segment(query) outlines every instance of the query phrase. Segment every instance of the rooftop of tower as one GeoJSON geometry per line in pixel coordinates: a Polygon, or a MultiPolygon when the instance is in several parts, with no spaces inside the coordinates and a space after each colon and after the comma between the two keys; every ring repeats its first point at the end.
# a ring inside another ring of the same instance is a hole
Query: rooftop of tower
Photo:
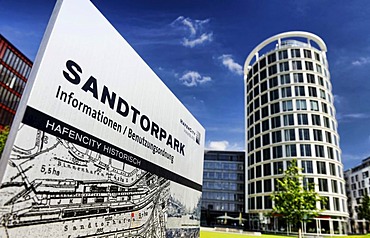
{"type": "Polygon", "coordinates": [[[290,32],[286,32],[275,35],[265,40],[255,47],[248,56],[245,62],[244,67],[244,71],[246,75],[248,72],[248,68],[254,63],[253,59],[260,58],[259,51],[263,49],[267,46],[276,41],[275,49],[271,50],[270,49],[267,53],[263,53],[261,57],[270,52],[279,49],[286,47],[295,47],[293,46],[302,47],[310,47],[318,49],[326,53],[327,49],[325,42],[318,36],[312,33],[301,31],[292,31],[290,32]],[[297,38],[307,39],[307,44],[301,41],[295,40],[297,38]],[[311,46],[313,42],[316,46],[311,46]]]}

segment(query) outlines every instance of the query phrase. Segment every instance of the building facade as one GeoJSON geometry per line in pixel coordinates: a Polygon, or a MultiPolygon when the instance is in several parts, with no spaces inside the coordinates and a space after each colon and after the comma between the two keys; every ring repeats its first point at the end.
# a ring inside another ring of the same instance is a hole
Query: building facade
{"type": "Polygon", "coordinates": [[[348,201],[347,199],[349,218],[349,233],[366,233],[369,229],[369,222],[362,219],[358,216],[358,208],[361,204],[361,200],[363,196],[367,196],[370,192],[370,156],[369,158],[364,159],[361,164],[345,171],[344,175],[346,183],[346,190],[348,201]]]}
{"type": "Polygon", "coordinates": [[[245,78],[245,104],[247,163],[248,168],[246,172],[247,196],[246,204],[250,217],[250,228],[255,229],[285,231],[289,228],[280,217],[267,218],[264,214],[271,212],[273,205],[270,196],[277,187],[277,179],[282,177],[284,172],[292,159],[296,158],[304,176],[303,185],[314,184],[316,192],[327,199],[327,205],[317,203],[318,208],[323,210],[320,216],[312,221],[305,223],[303,232],[319,234],[347,234],[346,224],[348,216],[346,205],[347,200],[344,189],[343,166],[341,160],[341,153],[333,100],[332,88],[326,55],[326,46],[322,39],[313,34],[305,32],[288,32],[273,36],[259,44],[248,56],[244,66],[245,78]]]}
{"type": "Polygon", "coordinates": [[[23,54],[6,39],[0,34],[0,128],[11,125],[13,120],[24,89],[29,75],[32,67],[32,62],[23,54]]]}
{"type": "Polygon", "coordinates": [[[201,226],[208,226],[227,225],[232,226],[243,226],[245,219],[245,151],[205,151],[204,160],[203,185],[201,208],[201,226]]]}

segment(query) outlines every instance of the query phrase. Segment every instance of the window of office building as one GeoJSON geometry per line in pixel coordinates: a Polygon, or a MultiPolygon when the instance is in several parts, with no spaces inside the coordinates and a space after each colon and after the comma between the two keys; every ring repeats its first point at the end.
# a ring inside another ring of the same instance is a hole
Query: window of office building
{"type": "Polygon", "coordinates": [[[320,161],[316,161],[317,169],[317,173],[320,174],[327,174],[326,167],[326,166],[325,162],[320,161]]]}
{"type": "Polygon", "coordinates": [[[260,112],[258,109],[254,114],[254,121],[256,121],[260,120],[260,112]]]}
{"type": "Polygon", "coordinates": [[[260,103],[259,104],[260,100],[259,102],[259,97],[257,97],[254,101],[254,109],[257,109],[259,107],[260,103]]]}
{"type": "Polygon", "coordinates": [[[314,70],[313,63],[308,61],[305,61],[305,66],[306,70],[310,70],[313,71],[314,70]]]}
{"type": "Polygon", "coordinates": [[[271,179],[265,179],[264,182],[264,192],[271,192],[272,190],[272,186],[271,179]]]}
{"type": "Polygon", "coordinates": [[[264,118],[268,116],[269,111],[268,110],[268,106],[266,106],[261,109],[262,113],[262,117],[264,118]]]}
{"type": "Polygon", "coordinates": [[[317,141],[323,141],[322,131],[317,129],[313,129],[314,140],[317,141]]]}
{"type": "Polygon", "coordinates": [[[279,102],[277,102],[270,105],[270,114],[272,115],[280,112],[280,107],[279,102]]]}
{"type": "Polygon", "coordinates": [[[271,127],[272,129],[277,128],[281,126],[280,116],[276,116],[276,117],[271,118],[271,127]]]}
{"type": "Polygon", "coordinates": [[[257,123],[254,128],[255,128],[255,135],[257,135],[261,132],[260,129],[261,131],[260,127],[260,123],[257,123]]]}
{"type": "Polygon", "coordinates": [[[286,156],[289,157],[293,157],[297,156],[296,147],[296,145],[294,144],[290,145],[285,145],[286,156]]]}
{"type": "Polygon", "coordinates": [[[267,148],[263,149],[263,159],[264,161],[269,160],[271,159],[270,150],[270,148],[267,148]]]}
{"type": "Polygon", "coordinates": [[[271,175],[271,164],[269,163],[263,165],[264,172],[264,176],[268,176],[271,175]]]}
{"type": "Polygon", "coordinates": [[[305,96],[305,91],[304,86],[295,86],[295,96],[305,96]]]}
{"type": "Polygon", "coordinates": [[[267,60],[268,58],[268,64],[270,64],[276,61],[276,54],[275,53],[271,53],[273,54],[268,55],[267,60]]]}
{"type": "Polygon", "coordinates": [[[309,129],[300,129],[302,128],[298,129],[299,135],[299,140],[310,140],[309,129]]]}
{"type": "Polygon", "coordinates": [[[273,143],[277,143],[282,141],[281,132],[282,131],[276,131],[272,132],[272,141],[273,143]]]}
{"type": "Polygon", "coordinates": [[[295,83],[303,83],[303,74],[301,73],[293,73],[293,78],[295,83]]]}
{"type": "Polygon", "coordinates": [[[312,58],[311,50],[304,49],[304,58],[312,58]]]}
{"type": "Polygon", "coordinates": [[[312,97],[317,97],[317,89],[314,87],[308,87],[309,96],[312,97]]]}
{"type": "Polygon", "coordinates": [[[312,156],[311,149],[311,145],[309,144],[301,144],[300,147],[301,156],[304,157],[310,157],[312,156]]]}
{"type": "Polygon", "coordinates": [[[304,99],[300,99],[302,100],[296,100],[296,109],[299,110],[307,110],[306,100],[304,99]]]}
{"type": "Polygon", "coordinates": [[[264,80],[267,76],[267,73],[266,69],[264,69],[260,71],[260,81],[264,80]]]}
{"type": "Polygon", "coordinates": [[[292,69],[295,70],[302,70],[302,62],[300,61],[292,61],[292,69]]]}
{"type": "Polygon", "coordinates": [[[283,63],[279,63],[279,68],[281,73],[282,72],[289,71],[289,63],[287,62],[281,62],[283,63]]]}
{"type": "Polygon", "coordinates": [[[260,150],[256,152],[255,160],[257,164],[258,163],[261,162],[262,158],[261,157],[261,151],[260,150]]]}
{"type": "Polygon", "coordinates": [[[260,147],[261,147],[261,141],[260,137],[257,137],[255,140],[255,147],[256,149],[260,147]]]}
{"type": "Polygon", "coordinates": [[[260,67],[260,69],[264,68],[266,65],[266,58],[262,58],[259,63],[260,67]]]}
{"type": "Polygon", "coordinates": [[[261,95],[261,105],[263,105],[267,103],[268,101],[268,93],[263,93],[265,94],[261,95]]]}
{"type": "Polygon", "coordinates": [[[285,141],[294,141],[295,139],[295,129],[287,129],[285,130],[284,131],[285,137],[285,141]]]}
{"type": "Polygon", "coordinates": [[[269,130],[269,119],[265,119],[267,120],[262,121],[262,130],[263,132],[269,130]]]}
{"type": "Polygon", "coordinates": [[[267,81],[263,81],[265,82],[262,82],[260,87],[261,91],[261,93],[265,92],[268,88],[267,83],[267,81]]]}
{"type": "Polygon", "coordinates": [[[319,190],[319,191],[324,192],[328,192],[328,184],[327,179],[323,178],[318,178],[319,190]]]}
{"type": "Polygon", "coordinates": [[[337,193],[338,193],[338,185],[336,180],[331,180],[332,190],[332,192],[337,193]]]}
{"type": "Polygon", "coordinates": [[[290,84],[291,80],[290,79],[290,74],[282,74],[284,75],[280,75],[280,84],[282,85],[286,84],[290,84]]]}
{"type": "Polygon", "coordinates": [[[314,100],[310,100],[310,104],[312,112],[313,111],[319,111],[318,101],[314,100]]]}
{"type": "Polygon", "coordinates": [[[320,157],[324,158],[325,157],[324,152],[324,146],[320,145],[315,145],[315,151],[316,157],[320,157]]]}
{"type": "Polygon", "coordinates": [[[294,116],[293,114],[289,114],[287,115],[283,115],[284,125],[285,126],[294,125],[294,116]]]}
{"type": "Polygon", "coordinates": [[[308,83],[316,84],[314,83],[316,83],[315,80],[315,75],[311,74],[307,74],[307,79],[308,83]]]}
{"type": "Polygon", "coordinates": [[[271,101],[279,99],[279,91],[280,90],[276,89],[272,91],[270,91],[270,101],[271,101]]]}
{"type": "Polygon", "coordinates": [[[279,60],[286,59],[288,58],[288,54],[287,50],[283,50],[278,52],[279,56],[279,60]]]}
{"type": "Polygon", "coordinates": [[[274,175],[282,174],[283,172],[283,162],[281,161],[279,162],[275,162],[273,163],[274,169],[274,175]]]}
{"type": "Polygon", "coordinates": [[[263,142],[263,146],[271,144],[270,143],[269,133],[266,134],[265,133],[262,137],[263,142]]]}
{"type": "Polygon", "coordinates": [[[259,89],[259,85],[256,85],[254,89],[253,88],[253,93],[256,98],[258,96],[260,92],[259,89]]]}
{"type": "Polygon", "coordinates": [[[320,116],[321,115],[317,115],[313,114],[311,115],[312,121],[312,125],[315,125],[320,126],[321,125],[320,116]]]}
{"type": "Polygon", "coordinates": [[[329,163],[330,176],[331,175],[336,176],[337,174],[335,168],[335,164],[331,163],[329,163]]]}
{"type": "Polygon", "coordinates": [[[270,197],[271,196],[264,196],[264,203],[265,209],[272,209],[272,201],[270,197]]]}
{"type": "Polygon", "coordinates": [[[293,109],[293,107],[292,100],[287,100],[289,101],[283,101],[282,104],[283,107],[283,111],[292,111],[293,109]]]}
{"type": "Polygon", "coordinates": [[[291,57],[294,58],[299,58],[300,56],[300,49],[291,49],[291,57]]]}
{"type": "Polygon", "coordinates": [[[322,112],[327,113],[328,113],[328,111],[327,104],[323,102],[321,102],[321,104],[322,112]]]}
{"type": "Polygon", "coordinates": [[[291,87],[283,87],[285,88],[281,88],[281,94],[282,98],[291,97],[292,95],[291,91],[291,87]]]}
{"type": "Polygon", "coordinates": [[[334,157],[333,148],[329,147],[327,147],[328,158],[333,159],[334,159],[334,157]]]}
{"type": "Polygon", "coordinates": [[[320,98],[325,99],[326,99],[326,94],[324,90],[320,89],[319,92],[320,90],[320,98]]]}
{"type": "Polygon", "coordinates": [[[333,206],[335,211],[340,211],[340,207],[339,198],[335,197],[333,197],[333,206]]]}
{"type": "Polygon", "coordinates": [[[303,160],[301,161],[302,167],[302,172],[305,173],[313,173],[313,164],[311,160],[303,160]]]}
{"type": "Polygon", "coordinates": [[[308,115],[306,114],[297,114],[298,121],[298,125],[308,125],[308,115]]]}
{"type": "Polygon", "coordinates": [[[258,196],[257,198],[256,196],[256,209],[262,209],[263,205],[262,207],[262,196],[258,196]]]}
{"type": "Polygon", "coordinates": [[[255,197],[252,197],[248,199],[249,201],[249,209],[255,209],[255,197]]]}
{"type": "Polygon", "coordinates": [[[323,118],[324,124],[325,127],[330,128],[329,118],[324,116],[323,118]]]}
{"type": "Polygon", "coordinates": [[[282,156],[282,146],[274,146],[273,148],[272,146],[273,153],[273,157],[274,159],[279,158],[283,157],[282,156]]]}
{"type": "Polygon", "coordinates": [[[322,69],[320,65],[318,64],[316,64],[316,70],[317,72],[322,74],[322,69]]]}
{"type": "Polygon", "coordinates": [[[261,165],[257,165],[259,166],[256,166],[256,178],[260,178],[262,175],[261,165]]]}
{"type": "Polygon", "coordinates": [[[275,64],[273,65],[268,68],[269,76],[271,76],[277,73],[277,65],[275,64]]]}
{"type": "Polygon", "coordinates": [[[277,77],[272,77],[274,78],[270,78],[269,81],[269,85],[270,89],[274,87],[278,86],[278,82],[277,77]]]}
{"type": "Polygon", "coordinates": [[[320,208],[324,210],[330,210],[330,204],[329,197],[322,196],[324,197],[322,197],[323,199],[324,200],[320,201],[320,208]]]}

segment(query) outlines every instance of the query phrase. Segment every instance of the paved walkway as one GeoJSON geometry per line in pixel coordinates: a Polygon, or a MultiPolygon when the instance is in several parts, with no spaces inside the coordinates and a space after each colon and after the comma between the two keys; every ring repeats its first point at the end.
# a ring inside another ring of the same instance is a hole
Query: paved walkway
{"type": "Polygon", "coordinates": [[[240,229],[233,228],[215,227],[214,228],[208,227],[201,227],[200,229],[203,231],[216,232],[218,232],[223,233],[221,232],[228,233],[234,233],[247,235],[256,236],[261,236],[261,232],[258,232],[244,231],[240,229]]]}

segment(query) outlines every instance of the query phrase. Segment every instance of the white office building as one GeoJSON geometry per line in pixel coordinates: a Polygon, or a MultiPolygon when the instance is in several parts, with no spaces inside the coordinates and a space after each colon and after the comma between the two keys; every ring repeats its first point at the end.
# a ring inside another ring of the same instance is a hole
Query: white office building
{"type": "Polygon", "coordinates": [[[264,215],[272,210],[273,205],[270,196],[277,186],[277,178],[281,178],[289,163],[293,158],[297,158],[299,167],[301,167],[304,178],[303,185],[310,183],[315,185],[315,190],[328,201],[326,205],[317,203],[318,208],[323,209],[320,216],[311,221],[304,224],[302,232],[324,235],[346,234],[348,214],[346,206],[347,202],[339,142],[330,75],[326,55],[327,47],[321,38],[308,32],[286,32],[267,39],[254,48],[247,58],[244,66],[245,80],[245,99],[246,141],[246,156],[248,168],[246,172],[246,189],[247,193],[246,206],[250,215],[250,228],[254,229],[286,231],[288,227],[278,215],[271,218],[264,215]]]}

